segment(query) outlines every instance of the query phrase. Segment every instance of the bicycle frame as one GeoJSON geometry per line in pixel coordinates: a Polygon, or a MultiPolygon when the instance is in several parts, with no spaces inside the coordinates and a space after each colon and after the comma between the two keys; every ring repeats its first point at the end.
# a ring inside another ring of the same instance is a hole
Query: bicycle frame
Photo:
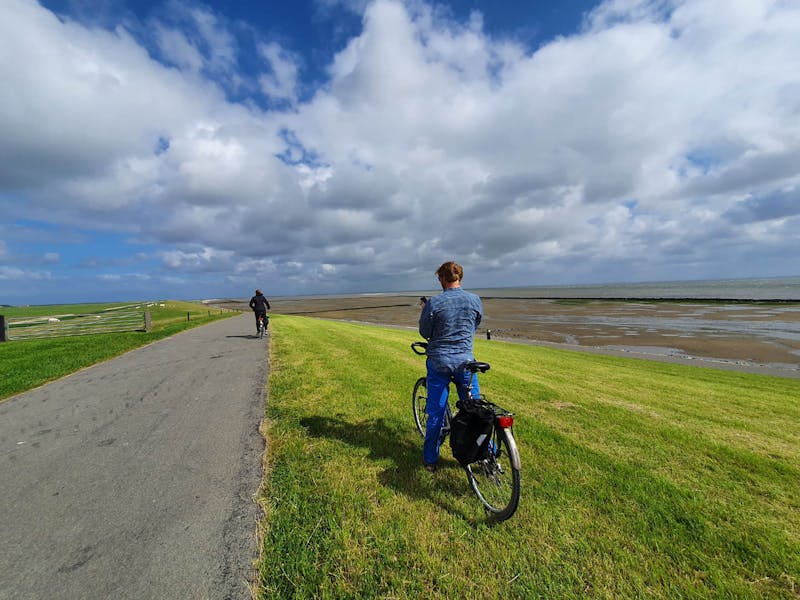
{"type": "MultiPolygon", "coordinates": [[[[506,430],[511,434],[505,437],[508,441],[510,457],[513,467],[518,470],[521,470],[521,462],[518,449],[513,434],[513,414],[486,400],[482,397],[476,398],[472,396],[471,386],[461,386],[455,378],[451,376],[451,381],[456,387],[457,394],[459,398],[458,390],[466,391],[467,398],[473,401],[478,402],[490,408],[495,414],[493,428],[495,429],[506,430]]],[[[413,342],[411,345],[412,350],[419,355],[426,355],[427,344],[423,342],[413,342]]],[[[446,416],[444,426],[448,427],[445,436],[449,431],[449,419],[453,415],[449,397],[446,412],[446,416]]],[[[476,365],[475,370],[470,372],[476,373],[479,369],[482,373],[489,369],[489,364],[475,362],[471,364],[476,365]]]]}
{"type": "MultiPolygon", "coordinates": [[[[514,418],[513,414],[485,399],[483,395],[476,397],[472,395],[472,377],[459,379],[468,379],[468,385],[462,385],[455,377],[449,379],[455,384],[460,403],[471,401],[491,410],[493,417],[489,450],[467,464],[462,464],[470,486],[488,513],[497,521],[503,521],[510,518],[518,509],[521,493],[521,485],[520,481],[521,463],[519,452],[513,433],[514,418]],[[460,399],[463,393],[464,399],[460,399]]],[[[412,407],[417,429],[424,439],[426,435],[427,416],[423,402],[427,402],[427,388],[428,380],[427,376],[418,379],[414,386],[412,397],[412,407]]],[[[440,434],[440,442],[451,433],[452,410],[448,396],[444,421],[440,434]]],[[[485,373],[490,368],[489,364],[476,361],[470,361],[464,365],[464,371],[473,375],[479,372],[485,373]]],[[[427,344],[415,341],[411,346],[413,351],[421,356],[427,354],[427,344]]]]}

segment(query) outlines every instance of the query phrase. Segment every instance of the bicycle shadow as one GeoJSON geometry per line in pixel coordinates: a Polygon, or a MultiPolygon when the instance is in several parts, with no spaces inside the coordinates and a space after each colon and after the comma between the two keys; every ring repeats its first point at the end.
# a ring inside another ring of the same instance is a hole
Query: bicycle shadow
{"type": "MultiPolygon", "coordinates": [[[[408,432],[391,426],[383,417],[354,423],[342,419],[323,416],[301,418],[300,423],[311,436],[341,441],[355,447],[366,448],[369,452],[368,457],[373,460],[390,461],[391,465],[378,474],[378,480],[382,485],[413,499],[426,499],[473,524],[485,524],[485,520],[477,519],[475,514],[469,514],[462,505],[458,505],[454,496],[451,501],[446,498],[448,491],[444,486],[444,478],[453,482],[454,477],[441,477],[451,470],[458,472],[462,492],[472,494],[462,470],[458,463],[442,457],[439,462],[439,470],[432,476],[425,471],[422,464],[422,438],[418,437],[413,442],[408,439],[408,432]]],[[[458,493],[458,488],[452,485],[452,497],[458,493]]]]}

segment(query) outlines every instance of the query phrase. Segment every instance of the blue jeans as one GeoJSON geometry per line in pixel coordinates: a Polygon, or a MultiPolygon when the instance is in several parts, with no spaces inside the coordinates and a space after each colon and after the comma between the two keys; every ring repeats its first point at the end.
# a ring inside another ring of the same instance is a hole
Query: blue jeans
{"type": "MultiPolygon", "coordinates": [[[[433,370],[428,364],[427,377],[427,401],[426,405],[427,419],[426,432],[423,450],[423,459],[425,463],[432,464],[437,462],[439,455],[439,451],[443,438],[441,433],[449,394],[449,386],[451,379],[450,373],[443,373],[433,370]]],[[[471,375],[471,392],[474,397],[478,397],[480,393],[477,375],[465,372],[452,375],[459,383],[457,388],[460,399],[467,397],[467,388],[470,384],[471,375]]]]}

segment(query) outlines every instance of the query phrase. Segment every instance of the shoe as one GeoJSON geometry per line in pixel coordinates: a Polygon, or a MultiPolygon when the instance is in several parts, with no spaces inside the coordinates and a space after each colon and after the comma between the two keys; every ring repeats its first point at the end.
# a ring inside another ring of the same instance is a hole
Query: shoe
{"type": "Polygon", "coordinates": [[[436,471],[437,467],[438,466],[434,463],[425,463],[425,468],[428,472],[432,473],[436,471]]]}

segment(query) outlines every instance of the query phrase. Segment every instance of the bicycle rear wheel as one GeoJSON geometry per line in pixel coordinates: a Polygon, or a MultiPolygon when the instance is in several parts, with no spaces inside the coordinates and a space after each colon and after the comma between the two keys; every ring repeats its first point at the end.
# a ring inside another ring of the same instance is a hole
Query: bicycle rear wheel
{"type": "Polygon", "coordinates": [[[520,473],[511,460],[511,445],[515,445],[511,431],[497,427],[494,431],[495,450],[491,452],[489,457],[466,466],[465,468],[471,487],[485,507],[486,511],[498,521],[503,521],[512,516],[517,509],[520,497],[520,473]]]}
{"type": "Polygon", "coordinates": [[[427,382],[426,377],[420,377],[417,381],[414,386],[412,398],[412,408],[414,415],[415,423],[418,431],[423,438],[425,437],[427,420],[428,415],[426,411],[427,397],[427,382]]]}

